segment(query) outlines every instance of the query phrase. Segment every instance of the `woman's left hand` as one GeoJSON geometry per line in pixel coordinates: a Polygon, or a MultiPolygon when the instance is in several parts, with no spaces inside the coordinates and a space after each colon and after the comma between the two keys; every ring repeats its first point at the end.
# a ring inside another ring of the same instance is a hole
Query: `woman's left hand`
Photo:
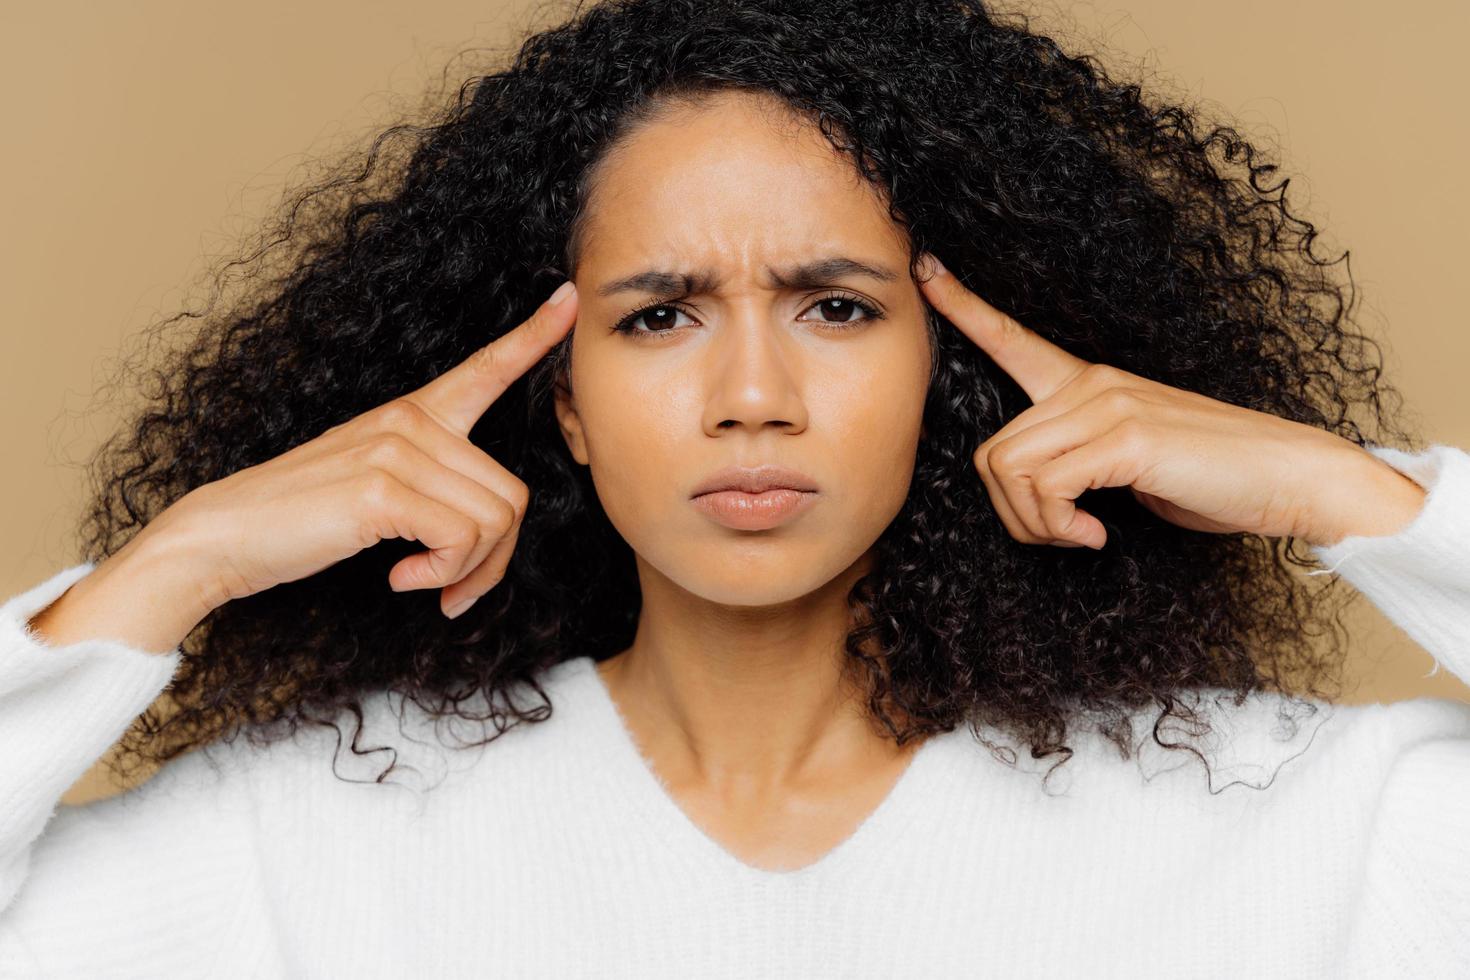
{"type": "Polygon", "coordinates": [[[1102,522],[1073,503],[1089,488],[1128,486],[1141,505],[1173,524],[1199,531],[1296,537],[1316,546],[1334,544],[1347,535],[1388,535],[1408,524],[1420,510],[1426,493],[1419,485],[1355,443],[1325,430],[1164,385],[1107,365],[1091,363],[1066,352],[987,303],[941,267],[920,282],[925,298],[1018,383],[1034,404],[979,445],[972,459],[1008,532],[1022,543],[1101,548],[1107,537],[1102,522]]]}

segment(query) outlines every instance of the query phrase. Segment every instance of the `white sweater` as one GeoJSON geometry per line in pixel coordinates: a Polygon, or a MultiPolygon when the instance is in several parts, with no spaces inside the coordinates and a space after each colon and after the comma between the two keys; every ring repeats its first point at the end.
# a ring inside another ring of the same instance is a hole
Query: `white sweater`
{"type": "MultiPolygon", "coordinates": [[[[359,747],[394,746],[402,769],[374,785],[391,754],[354,755],[331,730],[313,727],[268,748],[220,744],[181,757],[137,789],[87,806],[57,808],[60,796],[170,683],[180,651],[159,656],[103,639],[50,648],[24,622],[90,570],[82,563],[0,605],[0,977],[507,977],[1470,977],[1470,705],[1436,697],[1365,707],[1312,702],[1291,733],[1276,715],[1293,702],[1266,696],[1237,709],[1209,701],[1218,735],[1199,741],[1174,728],[1161,737],[1194,743],[1218,770],[1211,787],[1192,753],[1159,749],[1142,720],[1134,726],[1142,755],[1126,762],[1098,733],[1073,733],[1074,755],[1043,790],[1040,775],[1058,759],[1034,760],[1017,744],[1017,770],[1000,763],[964,726],[924,744],[891,793],[853,835],[816,863],[791,873],[746,866],[691,823],[637,751],[589,657],[559,663],[541,679],[555,707],[550,720],[514,728],[482,749],[435,748],[485,733],[461,721],[437,733],[411,703],[401,736],[395,697],[372,700],[359,747]]],[[[1423,511],[1399,534],[1349,538],[1314,555],[1359,590],[1452,673],[1470,680],[1470,454],[1438,443],[1419,455],[1378,447],[1372,451],[1429,490],[1423,511]]]]}

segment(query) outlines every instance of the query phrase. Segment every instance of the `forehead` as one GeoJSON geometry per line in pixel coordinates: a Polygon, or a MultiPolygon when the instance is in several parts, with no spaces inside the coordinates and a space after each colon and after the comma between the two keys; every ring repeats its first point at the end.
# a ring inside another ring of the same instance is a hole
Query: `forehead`
{"type": "Polygon", "coordinates": [[[881,190],[859,176],[850,160],[837,152],[815,126],[793,114],[772,98],[725,94],[694,106],[674,105],[635,129],[599,163],[591,182],[583,229],[581,263],[602,268],[635,264],[663,267],[742,268],[762,277],[768,266],[791,267],[816,255],[857,254],[893,259],[905,249],[904,231],[890,218],[881,190]]]}

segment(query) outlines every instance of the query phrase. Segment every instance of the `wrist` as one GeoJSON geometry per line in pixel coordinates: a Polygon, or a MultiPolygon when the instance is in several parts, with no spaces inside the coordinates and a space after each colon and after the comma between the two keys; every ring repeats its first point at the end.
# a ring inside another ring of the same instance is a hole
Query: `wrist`
{"type": "Polygon", "coordinates": [[[79,581],[32,623],[56,646],[91,638],[109,638],[159,655],[170,652],[217,606],[208,578],[198,561],[173,541],[147,533],[146,529],[79,581]]]}
{"type": "Polygon", "coordinates": [[[1330,522],[1327,530],[1314,538],[1312,543],[1329,548],[1349,536],[1377,537],[1393,535],[1408,527],[1423,509],[1428,493],[1421,485],[1383,460],[1360,448],[1357,453],[1360,468],[1350,478],[1331,482],[1332,493],[1339,499],[1338,517],[1330,522]]]}

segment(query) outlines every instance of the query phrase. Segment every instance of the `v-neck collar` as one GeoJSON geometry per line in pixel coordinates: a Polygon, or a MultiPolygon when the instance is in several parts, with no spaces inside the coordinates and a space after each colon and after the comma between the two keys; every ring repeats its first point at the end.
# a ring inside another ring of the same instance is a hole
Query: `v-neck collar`
{"type": "Polygon", "coordinates": [[[849,836],[808,865],[792,870],[765,869],[744,862],[705,833],[682,809],[640,750],[590,655],[563,663],[573,672],[571,678],[601,750],[598,754],[607,775],[656,838],[704,868],[749,880],[793,884],[817,878],[839,875],[849,866],[861,866],[904,833],[935,789],[945,732],[929,737],[920,745],[886,796],[849,836]]]}

